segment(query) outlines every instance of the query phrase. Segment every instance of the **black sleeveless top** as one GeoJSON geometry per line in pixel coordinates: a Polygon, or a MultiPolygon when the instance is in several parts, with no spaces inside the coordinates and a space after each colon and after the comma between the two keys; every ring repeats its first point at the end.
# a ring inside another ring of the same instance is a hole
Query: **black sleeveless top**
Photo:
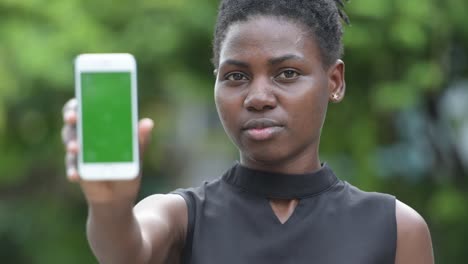
{"type": "Polygon", "coordinates": [[[188,264],[304,264],[308,263],[319,264],[394,264],[396,249],[396,232],[395,198],[385,194],[364,192],[346,182],[339,180],[326,164],[317,172],[298,175],[289,175],[252,170],[237,164],[219,179],[196,188],[176,190],[174,193],[181,195],[187,203],[189,216],[186,242],[184,250],[183,263],[188,264]],[[276,216],[269,203],[269,198],[286,199],[299,199],[299,203],[288,220],[283,225],[276,216]]]}

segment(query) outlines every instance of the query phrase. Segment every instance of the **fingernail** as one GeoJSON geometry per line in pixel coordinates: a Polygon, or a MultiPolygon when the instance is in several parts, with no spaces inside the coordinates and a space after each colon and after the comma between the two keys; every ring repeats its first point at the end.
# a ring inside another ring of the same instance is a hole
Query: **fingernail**
{"type": "Polygon", "coordinates": [[[70,152],[76,152],[77,148],[77,144],[76,141],[71,141],[73,142],[69,142],[67,145],[67,151],[70,152]]]}
{"type": "Polygon", "coordinates": [[[154,127],[154,123],[152,119],[147,118],[143,120],[145,121],[143,122],[147,123],[148,127],[149,125],[151,129],[152,128],[154,127]]]}
{"type": "Polygon", "coordinates": [[[65,112],[64,116],[64,120],[66,121],[70,121],[71,117],[72,119],[73,113],[70,111],[66,111],[68,112],[65,112]]]}
{"type": "Polygon", "coordinates": [[[69,168],[67,171],[67,176],[70,177],[74,177],[72,176],[76,175],[76,169],[72,168],[69,168]]]}

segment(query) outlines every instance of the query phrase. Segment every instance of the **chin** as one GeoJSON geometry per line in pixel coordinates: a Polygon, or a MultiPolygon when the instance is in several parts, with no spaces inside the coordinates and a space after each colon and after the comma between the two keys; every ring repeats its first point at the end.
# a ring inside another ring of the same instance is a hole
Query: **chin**
{"type": "Polygon", "coordinates": [[[256,148],[258,149],[247,151],[249,150],[244,150],[241,154],[244,158],[244,160],[252,161],[259,164],[267,165],[276,166],[287,160],[287,155],[281,151],[280,151],[276,148],[256,148]]]}

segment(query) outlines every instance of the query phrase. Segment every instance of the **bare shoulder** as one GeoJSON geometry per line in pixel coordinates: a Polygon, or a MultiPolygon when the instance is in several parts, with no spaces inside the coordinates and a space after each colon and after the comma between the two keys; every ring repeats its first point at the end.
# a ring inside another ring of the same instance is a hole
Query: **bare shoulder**
{"type": "Polygon", "coordinates": [[[396,264],[429,264],[434,263],[431,238],[427,224],[421,215],[409,206],[397,200],[396,203],[397,238],[396,264]]]}
{"type": "Polygon", "coordinates": [[[144,199],[135,206],[134,211],[137,218],[142,221],[148,221],[157,224],[161,224],[165,225],[165,228],[170,228],[172,232],[178,232],[179,238],[185,238],[185,232],[187,225],[187,205],[184,199],[180,195],[172,194],[155,194],[144,199]]]}
{"type": "Polygon", "coordinates": [[[185,201],[180,195],[172,194],[156,194],[148,197],[142,200],[136,205],[134,209],[137,214],[156,214],[160,216],[176,216],[179,218],[187,214],[187,206],[185,201]]]}
{"type": "Polygon", "coordinates": [[[180,257],[185,241],[186,233],[188,222],[187,204],[181,196],[174,194],[156,194],[148,197],[139,202],[134,208],[134,213],[136,218],[139,223],[143,237],[152,249],[152,254],[150,263],[176,263],[180,262],[180,257]],[[157,251],[157,255],[153,254],[157,251]]]}

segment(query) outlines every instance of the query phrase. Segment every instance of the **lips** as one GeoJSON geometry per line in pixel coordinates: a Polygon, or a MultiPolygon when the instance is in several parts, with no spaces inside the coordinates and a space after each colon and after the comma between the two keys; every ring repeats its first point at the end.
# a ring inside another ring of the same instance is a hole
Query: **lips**
{"type": "Polygon", "coordinates": [[[242,129],[247,136],[249,138],[253,140],[262,141],[267,140],[272,138],[283,130],[284,126],[277,121],[272,119],[264,118],[254,119],[247,121],[244,125],[242,129]]]}

